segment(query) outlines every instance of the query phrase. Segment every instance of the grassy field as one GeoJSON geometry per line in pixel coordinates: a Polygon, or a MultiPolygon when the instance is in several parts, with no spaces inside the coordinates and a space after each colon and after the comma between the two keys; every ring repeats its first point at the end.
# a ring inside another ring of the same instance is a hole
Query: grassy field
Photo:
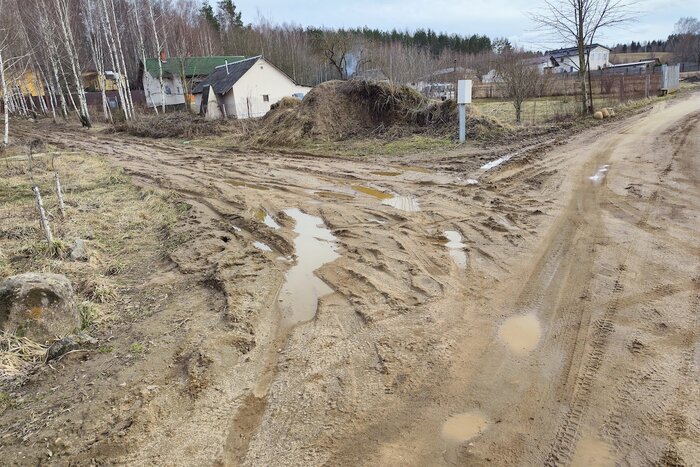
{"type": "MultiPolygon", "coordinates": [[[[577,115],[580,109],[580,102],[576,96],[558,96],[554,97],[544,97],[527,100],[523,103],[521,119],[523,124],[536,125],[573,117],[577,115]]],[[[505,123],[515,123],[515,110],[511,101],[503,99],[479,99],[474,101],[472,105],[478,110],[485,115],[494,117],[505,123]]],[[[606,107],[618,107],[619,102],[613,99],[594,97],[595,108],[606,107]]]]}

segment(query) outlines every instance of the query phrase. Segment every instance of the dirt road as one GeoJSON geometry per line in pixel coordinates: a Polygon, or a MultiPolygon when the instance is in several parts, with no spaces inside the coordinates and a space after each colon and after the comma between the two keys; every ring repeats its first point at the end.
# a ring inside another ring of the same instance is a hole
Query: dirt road
{"type": "MultiPolygon", "coordinates": [[[[97,134],[39,130],[51,143],[107,156],[126,169],[139,184],[176,191],[193,208],[172,234],[181,243],[139,289],[154,295],[167,286],[170,294],[157,311],[132,325],[150,343],[148,357],[105,374],[102,355],[81,367],[92,383],[91,398],[75,401],[74,416],[57,417],[72,443],[61,455],[78,463],[96,459],[113,463],[185,465],[563,465],[692,465],[700,462],[700,406],[698,326],[700,307],[700,93],[665,102],[628,119],[610,122],[563,141],[540,141],[527,148],[512,148],[500,154],[463,150],[441,156],[335,158],[289,152],[218,149],[97,134]]],[[[68,368],[60,383],[69,388],[78,370],[68,368]]]]}

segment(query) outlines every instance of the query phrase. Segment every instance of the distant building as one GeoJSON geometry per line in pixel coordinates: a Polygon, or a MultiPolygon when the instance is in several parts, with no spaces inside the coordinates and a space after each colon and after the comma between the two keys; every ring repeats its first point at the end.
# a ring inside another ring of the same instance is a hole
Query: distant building
{"type": "Polygon", "coordinates": [[[195,107],[204,115],[209,118],[223,118],[228,117],[243,118],[260,117],[264,115],[270,110],[270,106],[285,97],[293,97],[302,98],[312,88],[297,84],[294,80],[264,57],[256,56],[230,64],[220,65],[208,76],[197,85],[192,91],[195,97],[195,107]]]}
{"type": "Polygon", "coordinates": [[[658,66],[661,66],[661,62],[657,57],[652,59],[642,60],[634,62],[623,63],[611,65],[607,69],[615,72],[628,73],[640,73],[644,71],[651,70],[658,66]]]}
{"type": "Polygon", "coordinates": [[[436,70],[416,80],[409,85],[427,97],[443,100],[456,97],[454,95],[455,86],[458,80],[473,79],[477,78],[475,71],[464,67],[449,67],[436,70]]]}
{"type": "Polygon", "coordinates": [[[380,82],[386,82],[390,81],[389,79],[383,71],[379,69],[369,69],[355,72],[351,77],[351,79],[355,79],[362,80],[380,82]]]}
{"type": "MultiPolygon", "coordinates": [[[[83,85],[86,91],[101,91],[100,79],[97,70],[86,70],[82,75],[83,85]]],[[[114,91],[118,89],[118,74],[110,70],[105,70],[105,91],[114,91]]]]}
{"type": "MultiPolygon", "coordinates": [[[[547,51],[544,55],[548,58],[550,63],[544,67],[544,70],[548,70],[554,73],[571,73],[578,72],[579,66],[578,47],[571,47],[562,49],[547,51]]],[[[589,58],[591,71],[605,68],[609,66],[610,49],[598,44],[593,44],[585,47],[585,53],[589,58]]]]}
{"type": "Polygon", "coordinates": [[[183,105],[187,102],[193,104],[192,90],[218,67],[227,63],[231,64],[243,60],[245,56],[177,57],[167,58],[162,52],[160,58],[147,58],[140,68],[140,79],[142,83],[148,107],[156,106],[161,107],[164,98],[166,106],[183,105]],[[159,59],[162,65],[163,75],[163,96],[161,92],[159,74],[159,59]]]}

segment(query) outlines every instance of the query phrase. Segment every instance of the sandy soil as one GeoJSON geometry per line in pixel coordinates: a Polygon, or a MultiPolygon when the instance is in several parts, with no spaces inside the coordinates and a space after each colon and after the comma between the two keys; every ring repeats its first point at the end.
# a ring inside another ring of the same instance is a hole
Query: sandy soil
{"type": "Polygon", "coordinates": [[[173,233],[183,239],[178,248],[145,276],[137,292],[163,294],[151,314],[113,331],[115,345],[134,332],[149,346],[141,359],[95,353],[80,361],[63,361],[60,368],[20,390],[42,396],[1,414],[0,446],[10,463],[216,465],[696,465],[700,460],[700,419],[698,317],[700,310],[700,93],[665,102],[635,116],[606,123],[575,136],[490,151],[461,149],[439,156],[341,158],[290,152],[205,147],[40,126],[24,129],[64,148],[107,156],[130,173],[137,184],[175,191],[193,208],[173,233]],[[331,260],[315,271],[332,293],[302,279],[300,293],[279,294],[295,265],[307,261],[322,249],[331,260]],[[321,219],[328,230],[296,231],[293,208],[321,219]],[[322,296],[310,322],[293,312],[306,306],[315,293],[322,296]],[[32,431],[22,429],[31,415],[47,422],[32,431]],[[504,162],[479,168],[505,155],[504,162]]]}

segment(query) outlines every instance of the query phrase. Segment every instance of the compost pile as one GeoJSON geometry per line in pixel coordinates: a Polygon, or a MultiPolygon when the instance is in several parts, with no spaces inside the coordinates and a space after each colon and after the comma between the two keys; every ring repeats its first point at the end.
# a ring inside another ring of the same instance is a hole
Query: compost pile
{"type": "Polygon", "coordinates": [[[174,112],[157,115],[142,115],[132,121],[119,123],[114,126],[114,131],[127,133],[134,136],[154,138],[190,138],[219,135],[228,130],[230,125],[227,121],[215,120],[208,120],[202,117],[183,111],[174,111],[174,112]]]}
{"type": "MultiPolygon", "coordinates": [[[[353,138],[376,137],[398,137],[414,134],[430,134],[438,136],[456,134],[458,126],[457,106],[453,100],[442,101],[430,100],[408,86],[379,82],[359,80],[325,82],[313,88],[302,100],[286,98],[274,105],[250,136],[257,144],[272,145],[295,145],[307,140],[339,141],[353,138]]],[[[504,128],[497,120],[479,115],[472,111],[467,124],[470,138],[492,134],[496,130],[502,132],[504,128]]]]}

